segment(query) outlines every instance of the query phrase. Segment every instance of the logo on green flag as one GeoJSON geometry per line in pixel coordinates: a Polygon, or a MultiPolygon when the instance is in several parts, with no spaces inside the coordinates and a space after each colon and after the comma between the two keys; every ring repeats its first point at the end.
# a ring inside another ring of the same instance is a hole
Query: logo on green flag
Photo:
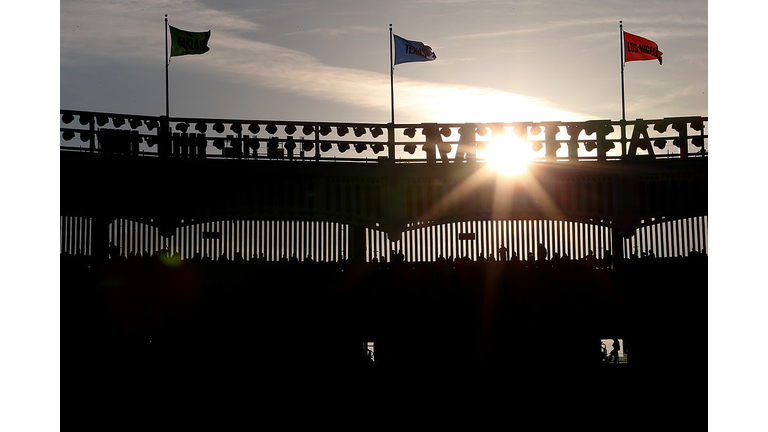
{"type": "Polygon", "coordinates": [[[193,32],[185,31],[169,25],[171,37],[171,48],[170,57],[191,54],[202,54],[209,51],[208,42],[210,38],[210,30],[206,32],[193,32]]]}

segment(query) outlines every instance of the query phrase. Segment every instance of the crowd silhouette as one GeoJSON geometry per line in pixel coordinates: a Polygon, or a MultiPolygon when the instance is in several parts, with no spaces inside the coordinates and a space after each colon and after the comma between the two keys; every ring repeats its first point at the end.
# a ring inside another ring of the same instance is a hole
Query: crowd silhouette
{"type": "Polygon", "coordinates": [[[243,362],[276,370],[345,370],[390,371],[425,368],[432,370],[492,370],[513,366],[548,366],[605,364],[597,349],[600,336],[609,332],[635,336],[635,348],[666,326],[679,324],[675,309],[686,302],[693,305],[700,301],[688,297],[699,287],[706,286],[706,254],[698,253],[676,258],[643,257],[626,260],[617,268],[608,259],[598,259],[591,253],[579,261],[548,253],[539,246],[538,260],[523,260],[500,251],[477,259],[442,257],[433,262],[407,262],[401,250],[365,263],[347,259],[329,262],[283,254],[278,261],[268,261],[262,252],[245,260],[241,253],[214,258],[198,254],[184,258],[164,247],[155,253],[121,254],[116,245],[110,245],[108,258],[98,261],[81,254],[61,254],[61,289],[74,297],[76,327],[91,348],[116,349],[197,366],[230,364],[246,367],[243,362]],[[556,339],[558,348],[552,353],[538,352],[542,340],[556,339]],[[648,311],[655,311],[653,321],[638,335],[637,324],[648,311]],[[376,361],[363,345],[367,341],[376,341],[376,361]],[[658,295],[664,298],[664,304],[656,304],[658,295]]]}
{"type": "MultiPolygon", "coordinates": [[[[190,262],[209,262],[213,261],[249,264],[264,264],[270,262],[302,262],[306,263],[323,262],[330,264],[355,263],[350,259],[345,258],[342,253],[339,260],[328,259],[321,261],[315,260],[311,253],[307,253],[301,261],[295,252],[291,252],[290,257],[283,252],[277,260],[268,260],[264,252],[253,253],[247,260],[240,251],[235,251],[230,259],[225,252],[213,257],[208,253],[195,252],[184,256],[177,250],[173,252],[167,244],[151,253],[146,250],[142,252],[129,251],[125,254],[111,241],[107,250],[107,260],[99,260],[84,254],[80,249],[74,254],[64,252],[60,254],[63,263],[95,265],[96,263],[125,261],[135,263],[168,258],[190,262]]],[[[608,269],[614,266],[613,256],[609,250],[602,250],[603,258],[598,258],[593,249],[581,258],[571,258],[566,252],[561,255],[557,252],[549,253],[544,244],[540,243],[536,247],[537,252],[528,251],[524,258],[519,257],[516,251],[512,251],[511,257],[507,247],[501,244],[496,254],[480,252],[474,259],[466,254],[459,257],[445,256],[441,253],[433,263],[437,263],[464,266],[481,265],[495,262],[521,266],[527,268],[538,267],[549,268],[572,264],[592,269],[608,269]]],[[[408,260],[401,249],[392,249],[388,257],[385,253],[371,255],[368,263],[356,263],[360,264],[417,263],[426,263],[430,261],[408,260]]],[[[659,262],[685,258],[692,261],[707,260],[706,250],[699,251],[692,249],[685,256],[678,254],[676,258],[659,258],[659,262]]],[[[638,260],[651,260],[657,258],[652,249],[639,254],[636,248],[624,262],[638,262],[638,260]]]]}

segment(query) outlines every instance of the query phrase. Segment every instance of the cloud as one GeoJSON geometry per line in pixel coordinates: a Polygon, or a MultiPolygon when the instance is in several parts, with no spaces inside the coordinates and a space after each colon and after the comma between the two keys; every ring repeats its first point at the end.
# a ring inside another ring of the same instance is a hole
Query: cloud
{"type": "Polygon", "coordinates": [[[345,26],[338,28],[318,28],[284,33],[284,36],[305,35],[319,35],[335,37],[344,36],[349,34],[370,33],[379,33],[383,30],[379,28],[364,26],[345,26]]]}
{"type": "MultiPolygon", "coordinates": [[[[444,38],[448,40],[467,40],[501,38],[510,36],[531,35],[543,33],[550,33],[563,29],[568,30],[568,38],[594,38],[617,37],[619,20],[614,17],[612,9],[609,15],[599,9],[594,11],[593,18],[574,18],[546,21],[537,21],[531,22],[523,21],[514,23],[514,28],[477,33],[458,34],[444,38]],[[592,33],[584,33],[576,28],[583,27],[603,29],[608,23],[617,29],[612,33],[602,30],[592,33]]],[[[624,21],[624,30],[631,32],[642,32],[649,37],[692,37],[707,36],[707,23],[706,10],[701,17],[681,10],[680,14],[670,13],[661,15],[655,12],[639,15],[633,15],[630,21],[624,21]]]]}
{"type": "MultiPolygon", "coordinates": [[[[304,52],[256,40],[259,24],[231,13],[206,8],[194,0],[151,3],[146,9],[136,8],[137,3],[118,4],[83,1],[64,1],[61,5],[61,64],[88,67],[97,63],[121,65],[145,64],[151,66],[163,58],[163,11],[167,11],[174,25],[187,30],[202,31],[213,28],[209,52],[202,57],[173,57],[171,68],[183,67],[187,73],[202,75],[214,87],[218,82],[241,85],[245,88],[277,90],[296,96],[390,113],[390,77],[385,73],[331,66],[304,52]],[[147,21],[154,21],[153,31],[148,31],[147,21]]],[[[586,116],[558,110],[545,100],[490,88],[435,83],[395,76],[396,121],[401,122],[424,122],[576,120],[586,116]]],[[[348,26],[338,31],[366,31],[367,27],[348,26]]],[[[422,64],[417,67],[429,68],[432,64],[422,64]]],[[[322,28],[311,31],[327,32],[322,28]]]]}
{"type": "Polygon", "coordinates": [[[107,59],[117,59],[128,60],[151,57],[156,51],[161,59],[163,55],[165,13],[168,14],[169,24],[190,31],[205,31],[215,28],[214,37],[223,32],[258,31],[259,24],[234,14],[203,7],[195,0],[160,1],[143,3],[138,1],[124,2],[105,2],[86,0],[63,0],[60,5],[60,46],[62,63],[73,64],[84,60],[93,61],[103,61],[107,59]],[[147,7],[140,7],[144,3],[147,7]]]}
{"type": "MultiPolygon", "coordinates": [[[[261,42],[224,35],[222,44],[238,46],[237,52],[224,52],[219,54],[215,62],[208,62],[205,67],[246,84],[261,86],[323,100],[386,111],[390,108],[390,77],[386,74],[355,69],[330,66],[303,52],[261,42]]],[[[570,120],[586,118],[584,114],[572,113],[555,109],[546,100],[489,88],[444,84],[408,79],[395,76],[395,97],[398,122],[444,121],[449,122],[457,121],[570,120]]],[[[432,64],[417,65],[428,68],[432,64]]]]}

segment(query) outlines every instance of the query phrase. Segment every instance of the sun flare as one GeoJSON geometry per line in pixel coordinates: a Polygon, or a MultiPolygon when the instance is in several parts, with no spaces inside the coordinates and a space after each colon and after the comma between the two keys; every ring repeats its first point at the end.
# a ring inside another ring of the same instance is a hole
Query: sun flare
{"type": "Polygon", "coordinates": [[[536,155],[532,149],[531,144],[518,138],[514,134],[506,133],[505,134],[494,138],[489,142],[486,149],[480,153],[482,157],[486,159],[488,163],[488,168],[503,175],[512,176],[520,174],[526,171],[529,163],[536,155]]]}

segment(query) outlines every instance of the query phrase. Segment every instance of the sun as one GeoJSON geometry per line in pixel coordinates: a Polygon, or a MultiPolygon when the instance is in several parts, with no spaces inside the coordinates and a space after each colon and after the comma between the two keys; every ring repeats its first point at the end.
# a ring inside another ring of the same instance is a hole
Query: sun
{"type": "Polygon", "coordinates": [[[480,153],[480,157],[486,158],[489,168],[503,175],[510,176],[518,175],[526,171],[529,163],[536,155],[529,143],[520,139],[512,133],[505,133],[505,134],[494,138],[487,144],[487,148],[480,153]]]}

